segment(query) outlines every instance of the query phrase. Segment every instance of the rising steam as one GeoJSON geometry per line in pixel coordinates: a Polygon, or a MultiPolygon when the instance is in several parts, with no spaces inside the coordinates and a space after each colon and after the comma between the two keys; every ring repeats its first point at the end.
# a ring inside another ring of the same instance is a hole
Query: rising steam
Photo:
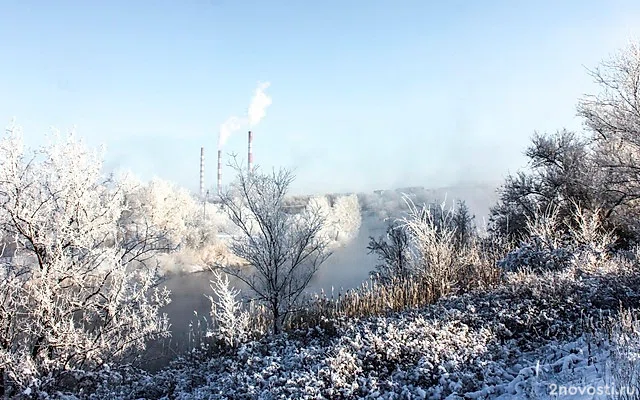
{"type": "Polygon", "coordinates": [[[242,128],[242,126],[248,123],[250,128],[255,126],[266,116],[266,108],[272,103],[272,99],[264,92],[270,85],[269,81],[264,83],[259,83],[251,100],[248,110],[248,114],[246,118],[240,118],[236,116],[229,117],[224,123],[220,125],[219,135],[218,150],[222,149],[228,138],[236,131],[242,128]]]}
{"type": "Polygon", "coordinates": [[[256,89],[248,110],[248,122],[250,127],[256,126],[264,117],[266,114],[266,108],[272,103],[272,99],[264,92],[270,85],[269,81],[264,83],[260,83],[256,89]]]}
{"type": "Polygon", "coordinates": [[[240,118],[235,116],[230,116],[224,123],[220,125],[219,138],[218,147],[219,151],[224,145],[231,134],[241,128],[245,121],[240,118]]]}

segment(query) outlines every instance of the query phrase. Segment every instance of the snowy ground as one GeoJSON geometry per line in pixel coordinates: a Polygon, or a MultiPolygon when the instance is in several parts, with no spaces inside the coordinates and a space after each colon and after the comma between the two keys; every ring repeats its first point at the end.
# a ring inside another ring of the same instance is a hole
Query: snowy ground
{"type": "Polygon", "coordinates": [[[75,388],[84,386],[85,397],[123,399],[147,398],[204,399],[275,399],[294,398],[317,399],[369,398],[373,399],[552,398],[592,399],[608,397],[596,395],[612,382],[609,374],[611,345],[608,335],[594,328],[618,311],[620,306],[637,308],[640,304],[640,280],[637,273],[618,271],[588,275],[572,272],[548,274],[544,276],[523,275],[511,277],[507,285],[497,290],[448,298],[426,308],[382,317],[357,320],[327,321],[323,327],[248,343],[222,356],[194,355],[192,359],[178,361],[170,368],[154,374],[126,369],[104,372],[84,382],[72,382],[75,388]],[[561,390],[574,396],[563,396],[561,390]]]}

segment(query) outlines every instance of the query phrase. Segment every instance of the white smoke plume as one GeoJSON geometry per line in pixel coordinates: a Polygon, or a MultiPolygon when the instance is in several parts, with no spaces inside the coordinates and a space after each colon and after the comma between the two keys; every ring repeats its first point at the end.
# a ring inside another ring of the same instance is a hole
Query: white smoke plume
{"type": "Polygon", "coordinates": [[[250,127],[256,126],[266,115],[266,108],[272,103],[272,99],[264,91],[270,86],[270,82],[266,82],[264,83],[259,83],[254,95],[251,101],[248,111],[248,122],[250,127]]]}
{"type": "Polygon", "coordinates": [[[231,134],[240,129],[245,122],[244,120],[236,116],[230,116],[224,123],[220,125],[218,147],[219,151],[223,147],[227,140],[231,135],[231,134]]]}
{"type": "Polygon", "coordinates": [[[248,110],[247,118],[240,118],[236,116],[229,117],[224,123],[220,125],[219,133],[218,150],[222,149],[222,148],[230,136],[244,125],[248,123],[250,128],[255,126],[266,116],[266,108],[272,103],[272,99],[264,91],[270,86],[270,82],[263,83],[259,83],[252,98],[248,110]]]}

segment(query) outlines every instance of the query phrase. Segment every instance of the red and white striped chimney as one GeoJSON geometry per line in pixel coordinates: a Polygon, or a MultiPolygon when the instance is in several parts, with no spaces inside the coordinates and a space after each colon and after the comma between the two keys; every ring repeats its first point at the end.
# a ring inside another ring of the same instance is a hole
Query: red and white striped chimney
{"type": "Polygon", "coordinates": [[[218,149],[218,153],[217,174],[217,186],[218,194],[222,193],[221,192],[222,184],[222,151],[218,149]]]}
{"type": "Polygon", "coordinates": [[[251,173],[253,168],[253,162],[252,143],[252,133],[249,129],[248,134],[248,172],[251,173]]]}
{"type": "Polygon", "coordinates": [[[203,197],[204,195],[204,147],[201,147],[200,167],[200,196],[203,197]]]}

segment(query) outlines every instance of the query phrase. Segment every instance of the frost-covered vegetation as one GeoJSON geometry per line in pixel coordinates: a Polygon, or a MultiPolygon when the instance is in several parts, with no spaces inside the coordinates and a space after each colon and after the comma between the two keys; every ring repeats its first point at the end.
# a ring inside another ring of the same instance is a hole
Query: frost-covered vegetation
{"type": "Polygon", "coordinates": [[[117,178],[122,188],[123,198],[123,211],[120,217],[121,222],[128,235],[134,235],[160,228],[159,243],[165,251],[155,255],[154,260],[159,263],[159,271],[163,274],[203,271],[207,265],[221,259],[232,259],[232,255],[217,238],[218,232],[227,229],[225,218],[216,207],[205,208],[202,203],[187,191],[170,182],[155,178],[148,182],[142,182],[131,174],[122,174],[117,178]]]}
{"type": "Polygon", "coordinates": [[[319,267],[331,255],[327,250],[329,239],[321,232],[326,223],[327,213],[313,203],[296,213],[289,212],[284,206],[284,200],[293,179],[291,172],[284,170],[271,173],[262,173],[255,170],[245,175],[238,166],[238,181],[229,192],[220,195],[222,206],[232,222],[237,226],[239,232],[232,241],[231,248],[234,253],[249,263],[250,269],[236,266],[220,265],[225,271],[239,279],[251,289],[255,299],[268,307],[273,333],[279,333],[292,312],[299,306],[304,291],[319,267]]]}
{"type": "Polygon", "coordinates": [[[45,386],[62,380],[66,371],[77,368],[88,370],[99,368],[106,362],[130,359],[145,346],[147,340],[169,334],[169,321],[158,310],[169,302],[169,292],[157,288],[158,277],[157,270],[147,262],[153,253],[167,248],[165,227],[125,217],[126,197],[119,182],[102,177],[100,155],[88,151],[70,136],[32,153],[23,148],[20,129],[12,125],[0,143],[0,225],[4,249],[0,273],[0,371],[2,375],[0,390],[4,391],[7,383],[13,387],[45,386]]]}
{"type": "Polygon", "coordinates": [[[10,256],[2,258],[0,289],[0,365],[3,393],[14,397],[118,399],[425,398],[563,398],[563,392],[595,398],[640,398],[640,255],[637,223],[640,212],[638,129],[640,125],[640,51],[633,45],[592,73],[604,91],[581,100],[578,107],[587,128],[583,134],[564,132],[535,136],[527,153],[531,167],[506,179],[486,230],[480,232],[464,202],[438,206],[415,195],[383,194],[291,198],[287,192],[293,177],[289,171],[238,173],[237,181],[210,211],[187,193],[159,180],[148,183],[101,177],[100,158],[69,137],[31,156],[23,150],[18,129],[11,129],[0,144],[1,234],[10,256]],[[198,345],[158,372],[149,372],[135,364],[148,341],[169,335],[172,328],[160,309],[170,301],[170,293],[159,288],[163,262],[188,249],[197,253],[216,245],[219,228],[230,234],[223,248],[235,257],[203,256],[196,262],[212,269],[211,291],[203,294],[212,306],[198,345]],[[331,252],[354,236],[361,223],[360,211],[387,220],[386,236],[371,237],[367,249],[380,260],[367,283],[344,293],[310,293],[305,289],[331,252]],[[237,277],[249,290],[235,290],[229,276],[237,277]],[[612,389],[638,390],[635,394],[617,393],[612,389]]]}
{"type": "MultiPolygon", "coordinates": [[[[589,382],[596,384],[627,372],[617,364],[608,367],[607,354],[613,351],[621,357],[629,357],[626,348],[618,346],[621,336],[608,330],[620,307],[637,307],[640,300],[638,263],[613,259],[597,272],[587,272],[577,268],[540,274],[510,273],[500,288],[444,298],[431,306],[370,318],[338,318],[312,327],[252,341],[213,356],[204,349],[176,362],[169,368],[153,375],[128,368],[117,370],[112,369],[92,375],[94,386],[85,386],[87,398],[160,398],[167,395],[180,399],[237,398],[391,398],[392,394],[415,398],[491,398],[521,395],[525,398],[548,393],[550,383],[589,382]]],[[[638,341],[638,332],[625,328],[633,341],[638,341]]]]}
{"type": "Polygon", "coordinates": [[[319,234],[327,240],[328,244],[332,247],[338,246],[353,238],[358,231],[361,223],[360,204],[357,196],[353,194],[330,199],[328,196],[321,196],[311,198],[307,207],[316,208],[324,218],[324,223],[319,234]]]}

